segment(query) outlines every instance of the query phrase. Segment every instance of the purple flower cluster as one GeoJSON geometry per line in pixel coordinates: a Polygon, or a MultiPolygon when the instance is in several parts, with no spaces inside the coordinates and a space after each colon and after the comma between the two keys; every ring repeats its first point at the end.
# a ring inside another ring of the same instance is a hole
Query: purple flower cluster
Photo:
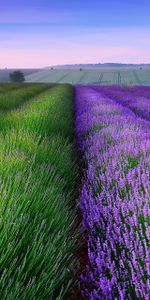
{"type": "Polygon", "coordinates": [[[150,121],[150,88],[149,86],[143,87],[145,86],[129,87],[131,88],[115,86],[109,87],[103,87],[105,86],[99,88],[95,88],[99,90],[112,99],[116,100],[117,102],[122,104],[128,107],[138,115],[150,121]]]}
{"type": "Polygon", "coordinates": [[[82,224],[88,246],[88,264],[86,268],[86,274],[81,275],[84,287],[83,292],[83,297],[93,300],[142,299],[149,300],[150,255],[148,245],[150,231],[148,225],[150,209],[149,210],[150,192],[150,122],[136,116],[133,111],[109,98],[103,90],[97,90],[91,87],[77,86],[76,91],[75,109],[76,113],[76,130],[78,146],[82,156],[83,172],[81,195],[79,201],[83,217],[82,224]]]}

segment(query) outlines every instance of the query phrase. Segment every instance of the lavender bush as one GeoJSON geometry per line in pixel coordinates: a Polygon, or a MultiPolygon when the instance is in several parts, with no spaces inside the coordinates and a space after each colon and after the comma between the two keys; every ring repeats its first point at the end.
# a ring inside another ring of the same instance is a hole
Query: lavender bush
{"type": "Polygon", "coordinates": [[[146,86],[141,86],[126,88],[128,87],[111,86],[113,87],[103,87],[105,86],[99,88],[95,88],[107,96],[128,107],[138,115],[150,121],[150,87],[146,86]]]}
{"type": "Polygon", "coordinates": [[[83,217],[82,225],[85,233],[85,237],[88,244],[88,264],[86,268],[86,273],[81,276],[84,287],[82,292],[85,299],[97,300],[102,299],[110,300],[125,299],[149,299],[149,283],[148,279],[150,274],[150,258],[148,250],[149,230],[148,224],[149,220],[150,180],[150,122],[136,116],[133,111],[117,103],[112,99],[106,96],[104,90],[96,90],[90,87],[76,86],[76,93],[75,107],[76,113],[76,130],[78,147],[82,156],[83,170],[83,174],[81,195],[79,201],[83,217]]]}

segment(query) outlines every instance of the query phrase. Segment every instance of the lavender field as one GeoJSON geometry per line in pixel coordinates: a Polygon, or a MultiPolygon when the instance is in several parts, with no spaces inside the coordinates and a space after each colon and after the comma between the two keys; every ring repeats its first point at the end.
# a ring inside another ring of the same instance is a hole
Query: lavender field
{"type": "Polygon", "coordinates": [[[149,300],[150,287],[149,283],[150,269],[149,241],[150,223],[150,87],[139,86],[135,87],[80,85],[31,83],[13,84],[0,84],[0,196],[1,201],[0,210],[1,223],[0,256],[0,300],[103,300],[149,300]]]}
{"type": "Polygon", "coordinates": [[[127,299],[149,299],[149,292],[150,258],[148,249],[150,212],[149,208],[150,196],[150,88],[146,87],[141,87],[123,88],[115,86],[114,87],[76,86],[75,107],[75,120],[78,149],[80,153],[82,169],[82,184],[81,193],[78,202],[82,212],[82,229],[84,233],[84,238],[88,248],[86,269],[82,273],[81,277],[82,281],[82,295],[83,299],[97,300],[101,299],[111,300],[118,299],[122,300],[127,299]]]}

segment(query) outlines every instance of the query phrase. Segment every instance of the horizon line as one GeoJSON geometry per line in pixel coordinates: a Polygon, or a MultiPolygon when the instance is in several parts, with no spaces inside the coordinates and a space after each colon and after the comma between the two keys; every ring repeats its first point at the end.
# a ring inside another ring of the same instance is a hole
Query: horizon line
{"type": "Polygon", "coordinates": [[[17,68],[22,69],[42,69],[54,67],[65,66],[73,66],[84,65],[82,66],[87,65],[105,65],[110,64],[114,65],[112,64],[119,65],[131,65],[135,66],[146,65],[150,65],[150,62],[144,63],[140,62],[142,63],[129,63],[123,62],[117,63],[119,62],[114,62],[94,63],[90,62],[92,63],[70,63],[54,65],[42,66],[40,68],[40,66],[35,67],[31,66],[25,67],[21,66],[11,67],[7,66],[9,67],[0,67],[0,70],[19,69],[17,68]]]}

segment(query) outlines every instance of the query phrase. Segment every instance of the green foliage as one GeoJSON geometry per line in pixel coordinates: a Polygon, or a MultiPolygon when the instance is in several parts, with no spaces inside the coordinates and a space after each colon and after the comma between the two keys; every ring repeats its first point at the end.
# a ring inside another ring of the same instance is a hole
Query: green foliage
{"type": "Polygon", "coordinates": [[[22,109],[6,114],[1,121],[0,158],[0,216],[1,220],[0,241],[0,299],[7,300],[15,299],[19,300],[46,299],[63,299],[71,283],[72,277],[77,264],[73,254],[77,243],[77,232],[75,232],[76,216],[75,202],[76,194],[75,186],[78,179],[78,169],[76,161],[76,155],[72,144],[73,136],[73,94],[71,86],[62,86],[55,87],[39,96],[22,107],[22,109]]]}
{"type": "Polygon", "coordinates": [[[17,71],[13,71],[15,72],[9,74],[9,78],[11,82],[19,83],[23,83],[25,80],[24,73],[22,71],[18,70],[17,71]]]}

